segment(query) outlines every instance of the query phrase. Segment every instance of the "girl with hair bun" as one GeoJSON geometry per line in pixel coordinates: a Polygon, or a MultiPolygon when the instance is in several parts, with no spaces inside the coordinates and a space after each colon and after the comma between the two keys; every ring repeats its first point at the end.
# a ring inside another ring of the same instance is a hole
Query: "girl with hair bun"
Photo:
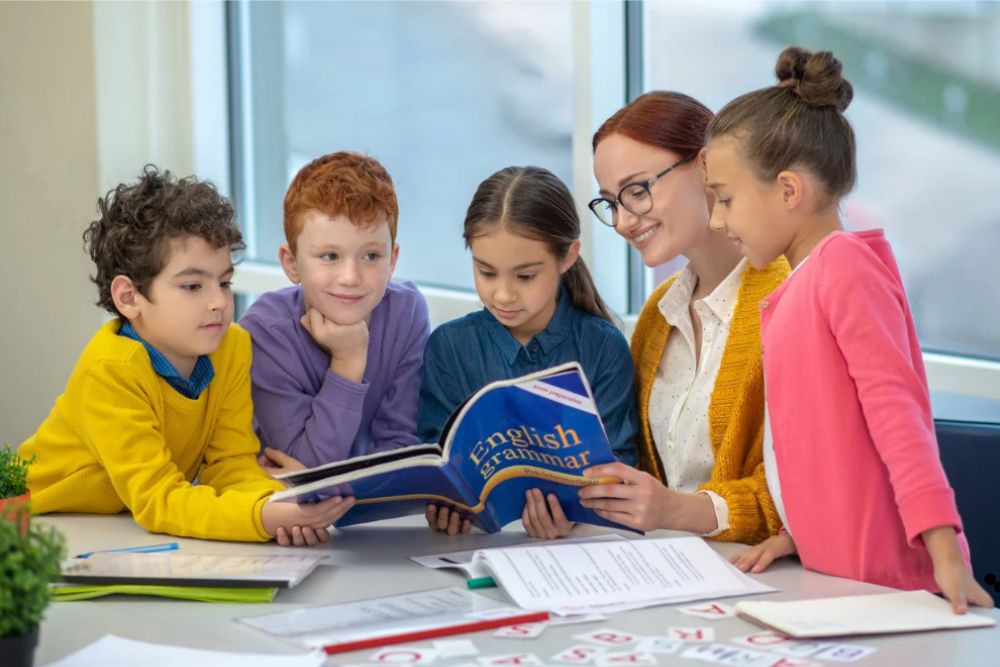
{"type": "MultiPolygon", "coordinates": [[[[570,191],[553,173],[538,166],[502,168],[480,184],[466,213],[463,234],[467,248],[471,249],[476,289],[484,309],[441,325],[432,333],[425,350],[417,434],[426,442],[436,441],[448,416],[470,395],[492,381],[514,378],[570,361],[579,361],[588,378],[614,454],[621,461],[634,464],[635,407],[632,386],[633,371],[628,344],[598,292],[580,253],[580,221],[570,191]]],[[[471,522],[445,507],[430,504],[426,513],[430,527],[451,534],[470,530],[471,522]]]]}
{"type": "Polygon", "coordinates": [[[942,592],[959,614],[969,605],[992,606],[992,600],[971,575],[967,545],[954,498],[939,458],[922,355],[897,263],[881,229],[847,234],[840,220],[839,203],[855,184],[855,137],[844,113],[854,94],[840,63],[832,54],[791,47],[782,52],[776,65],[777,85],[743,95],[725,106],[709,125],[706,155],[706,184],[716,197],[711,227],[727,234],[755,267],[785,256],[793,270],[785,283],[761,303],[761,334],[764,351],[765,409],[764,458],[768,485],[785,531],[733,558],[740,569],[760,572],[776,558],[798,553],[805,568],[902,589],[926,589],[942,592]]]}

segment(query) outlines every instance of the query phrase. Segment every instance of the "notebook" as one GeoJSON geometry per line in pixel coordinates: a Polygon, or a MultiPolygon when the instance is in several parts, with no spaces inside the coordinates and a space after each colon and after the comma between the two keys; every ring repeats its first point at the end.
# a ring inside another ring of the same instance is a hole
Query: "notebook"
{"type": "Polygon", "coordinates": [[[873,634],[900,633],[948,629],[987,627],[997,624],[995,619],[971,611],[963,615],[955,615],[949,602],[927,591],[913,591],[881,594],[780,602],[776,601],[740,601],[735,606],[739,613],[794,638],[813,638],[873,634]]]}
{"type": "Polygon", "coordinates": [[[55,584],[50,588],[54,601],[82,601],[114,595],[129,595],[152,596],[204,602],[243,603],[265,603],[272,602],[278,589],[269,587],[226,587],[137,585],[127,584],[89,585],[55,584]]]}
{"type": "Polygon", "coordinates": [[[266,587],[289,588],[295,586],[307,576],[324,560],[325,556],[273,555],[207,555],[171,553],[140,553],[102,552],[85,559],[65,560],[62,565],[62,580],[67,583],[90,584],[117,584],[216,587],[220,586],[261,588],[266,587]]]}

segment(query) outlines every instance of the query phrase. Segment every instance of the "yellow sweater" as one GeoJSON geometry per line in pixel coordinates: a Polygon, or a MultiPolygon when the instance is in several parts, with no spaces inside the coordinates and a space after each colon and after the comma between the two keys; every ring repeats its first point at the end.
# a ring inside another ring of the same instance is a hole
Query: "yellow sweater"
{"type": "MultiPolygon", "coordinates": [[[[728,504],[730,528],[713,539],[754,544],[776,533],[781,524],[765,481],[762,449],[764,405],[764,386],[760,342],[760,321],[758,303],[783,281],[790,269],[783,257],[760,271],[749,266],[743,275],[723,356],[709,406],[709,430],[715,461],[710,480],[698,488],[718,493],[728,504]]],[[[677,276],[675,275],[659,286],[647,301],[637,322],[631,341],[640,413],[640,432],[637,444],[639,467],[666,483],[664,469],[651,433],[649,419],[649,401],[654,379],[664,353],[671,328],[659,310],[658,303],[677,276]]]]}
{"type": "Polygon", "coordinates": [[[68,512],[115,513],[130,509],[136,521],[148,531],[208,539],[263,541],[270,539],[261,524],[262,503],[283,485],[269,478],[256,462],[259,444],[253,431],[249,373],[251,358],[250,338],[246,331],[233,324],[217,350],[210,355],[216,376],[197,399],[187,399],[154,372],[146,349],[137,341],[117,335],[120,319],[106,323],[85,347],[64,391],[37,432],[19,447],[22,457],[38,456],[29,476],[33,512],[68,512]]]}

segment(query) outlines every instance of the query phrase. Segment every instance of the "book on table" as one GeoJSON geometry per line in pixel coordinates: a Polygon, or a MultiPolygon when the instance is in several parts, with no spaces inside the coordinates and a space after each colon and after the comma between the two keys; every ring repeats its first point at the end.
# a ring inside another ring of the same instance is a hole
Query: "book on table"
{"type": "Polygon", "coordinates": [[[98,584],[94,585],[80,584],[52,583],[49,588],[53,599],[59,601],[78,601],[95,599],[104,597],[124,595],[154,597],[204,602],[247,603],[268,603],[273,601],[277,592],[277,588],[269,587],[171,585],[131,584],[98,584]]]}
{"type": "Polygon", "coordinates": [[[324,560],[325,555],[209,555],[170,553],[107,553],[96,553],[87,559],[70,559],[62,562],[61,578],[65,583],[167,586],[272,588],[289,588],[298,584],[324,560]]]}
{"type": "Polygon", "coordinates": [[[736,610],[743,616],[795,638],[818,638],[857,635],[899,633],[952,629],[987,627],[997,624],[994,618],[971,612],[961,615],[954,614],[950,602],[924,590],[917,590],[845,597],[787,601],[742,601],[736,604],[736,610]]]}
{"type": "Polygon", "coordinates": [[[236,619],[242,623],[288,642],[322,650],[329,654],[352,651],[405,642],[413,642],[523,623],[540,622],[548,619],[548,613],[543,611],[528,612],[495,599],[455,587],[450,587],[313,607],[299,608],[236,619]]]}
{"type": "Polygon", "coordinates": [[[581,474],[586,467],[616,461],[585,374],[578,363],[572,362],[514,379],[491,383],[473,394],[454,412],[443,429],[440,444],[419,445],[371,454],[277,476],[290,487],[274,494],[269,502],[311,502],[334,496],[353,496],[357,503],[335,525],[341,527],[388,518],[424,513],[429,501],[457,510],[487,532],[495,533],[505,525],[522,517],[526,491],[535,488],[557,496],[569,521],[619,527],[579,504],[578,489],[587,484],[618,482],[616,478],[590,479],[581,474]]]}

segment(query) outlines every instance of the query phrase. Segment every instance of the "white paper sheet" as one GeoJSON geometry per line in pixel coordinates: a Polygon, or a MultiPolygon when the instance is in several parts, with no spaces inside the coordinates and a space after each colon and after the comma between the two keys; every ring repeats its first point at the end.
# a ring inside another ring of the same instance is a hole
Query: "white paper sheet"
{"type": "Polygon", "coordinates": [[[642,540],[533,546],[477,551],[472,562],[483,564],[511,598],[524,609],[553,611],[560,614],[609,613],[648,606],[748,594],[773,590],[740,572],[698,537],[683,537],[642,540]]]}
{"type": "Polygon", "coordinates": [[[50,665],[49,667],[131,667],[138,665],[145,667],[191,667],[195,665],[211,665],[215,667],[319,667],[326,660],[326,655],[318,650],[305,654],[276,654],[272,655],[223,652],[149,643],[127,639],[113,635],[106,635],[94,643],[50,665]]]}
{"type": "MultiPolygon", "coordinates": [[[[464,571],[468,577],[478,577],[487,576],[491,574],[481,566],[473,563],[473,556],[477,550],[467,550],[421,556],[413,556],[409,559],[422,566],[433,569],[455,568],[464,571]]],[[[627,539],[619,534],[609,533],[601,535],[581,538],[541,541],[531,541],[507,547],[497,547],[497,549],[549,545],[622,540],[627,539]]]]}

